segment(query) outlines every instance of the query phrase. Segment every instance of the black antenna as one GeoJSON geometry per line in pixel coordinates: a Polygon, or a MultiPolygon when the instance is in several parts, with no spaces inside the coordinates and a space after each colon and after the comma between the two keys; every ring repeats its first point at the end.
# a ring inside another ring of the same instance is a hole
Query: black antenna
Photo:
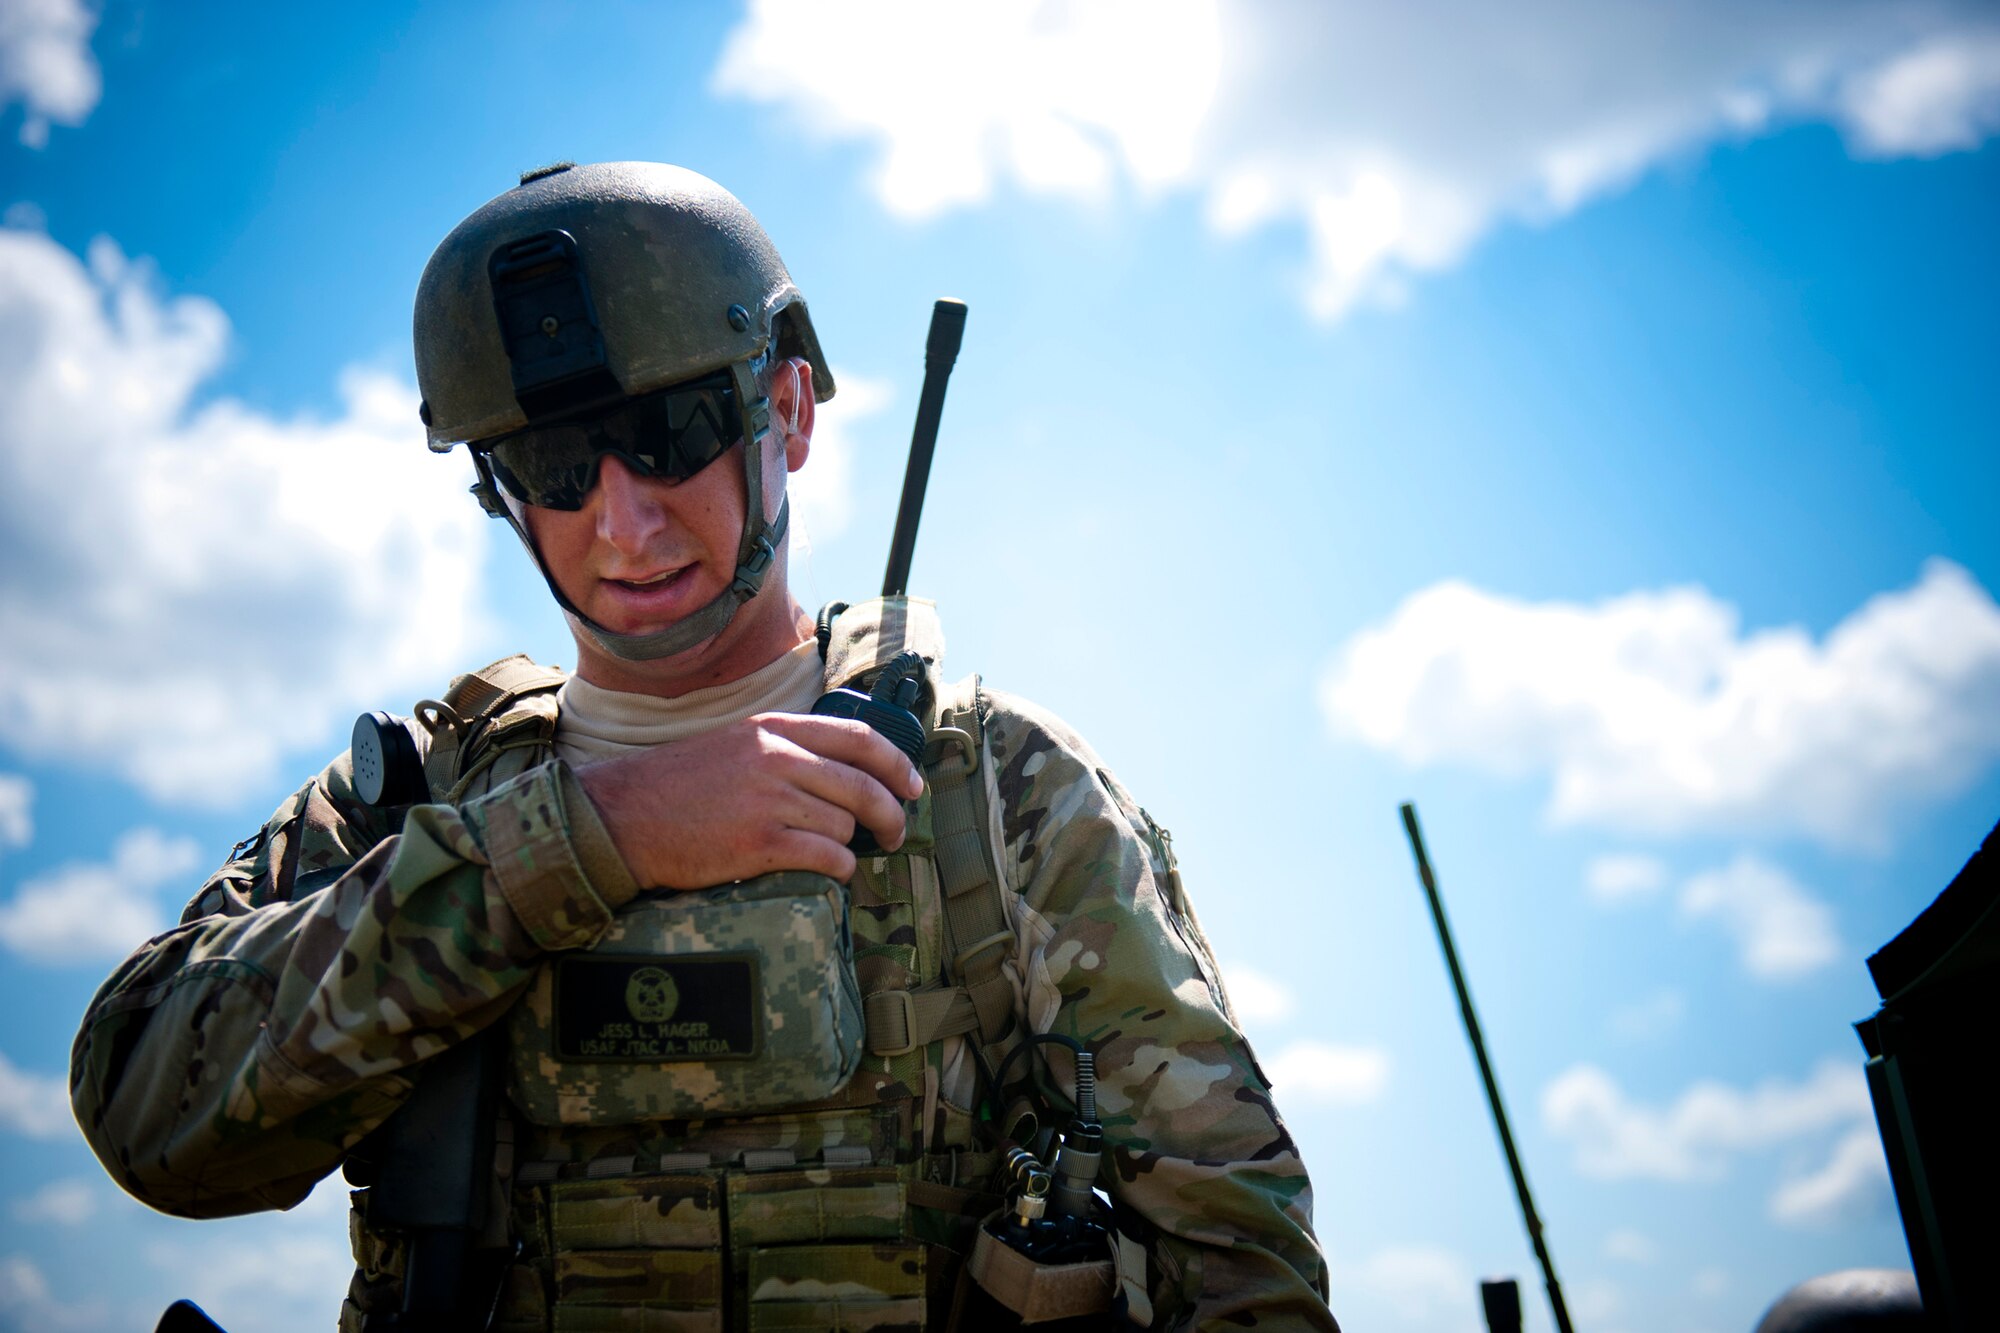
{"type": "Polygon", "coordinates": [[[1514,1184],[1531,1245],[1542,1269],[1557,1333],[1574,1333],[1519,1154],[1515,1145],[1497,1081],[1486,1050],[1480,1026],[1454,944],[1413,804],[1403,803],[1400,811],[1431,911],[1471,1045],[1514,1184]]]}
{"type": "Polygon", "coordinates": [[[964,302],[941,298],[935,302],[927,340],[924,379],[882,595],[888,597],[906,595],[911,563],[941,417],[947,384],[961,345],[967,312],[964,302]]]}

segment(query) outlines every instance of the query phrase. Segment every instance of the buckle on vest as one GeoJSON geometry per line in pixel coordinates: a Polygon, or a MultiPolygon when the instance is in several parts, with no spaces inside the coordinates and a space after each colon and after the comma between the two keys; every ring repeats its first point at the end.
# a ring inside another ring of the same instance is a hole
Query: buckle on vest
{"type": "Polygon", "coordinates": [[[963,761],[963,770],[948,770],[945,776],[968,776],[977,771],[979,763],[978,747],[969,733],[957,727],[941,725],[931,731],[926,738],[925,753],[926,766],[936,766],[949,752],[956,751],[963,761]]]}
{"type": "Polygon", "coordinates": [[[917,1049],[917,1014],[913,992],[906,990],[873,993],[867,997],[865,1004],[865,1025],[870,1055],[884,1058],[904,1055],[917,1049]],[[886,1044],[892,1035],[899,1035],[903,1044],[891,1047],[886,1044]]]}

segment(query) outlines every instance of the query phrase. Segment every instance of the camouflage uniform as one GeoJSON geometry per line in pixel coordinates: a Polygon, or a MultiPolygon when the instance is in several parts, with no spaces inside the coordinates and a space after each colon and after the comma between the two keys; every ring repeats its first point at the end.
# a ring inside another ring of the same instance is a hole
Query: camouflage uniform
{"type": "MultiPolygon", "coordinates": [[[[449,802],[383,812],[359,802],[345,754],[293,795],[202,887],[177,928],[149,942],[115,971],[91,1004],[72,1055],[72,1090],[77,1116],[104,1165],[128,1192],[170,1214],[206,1218],[295,1205],[409,1094],[416,1064],[509,1013],[516,1043],[532,1038],[534,985],[551,955],[603,940],[639,890],[572,772],[549,754],[547,725],[498,746],[449,802]]],[[[1304,1169],[1232,1012],[1161,831],[1065,725],[1023,701],[979,688],[982,761],[1015,950],[1006,967],[1027,1025],[1080,1038],[1095,1052],[1107,1154],[1101,1181],[1118,1206],[1121,1272],[1133,1317],[1169,1328],[1333,1328],[1304,1169]]],[[[524,1126],[510,1153],[512,1227],[525,1248],[510,1276],[498,1328],[722,1328],[724,1306],[750,1300],[750,1327],[917,1327],[936,1327],[986,1194],[994,1157],[974,1142],[962,1037],[886,1056],[867,1054],[842,1094],[789,1115],[579,1127],[524,1126]],[[853,1288],[856,1244],[880,1269],[860,1298],[827,1298],[827,1263],[853,1288]]],[[[935,886],[923,892],[928,814],[919,802],[902,852],[864,859],[852,887],[855,963],[864,995],[936,976],[943,947],[935,886]]],[[[360,1267],[341,1323],[391,1298],[401,1264],[393,1242],[367,1232],[363,1191],[354,1230],[360,1267]]],[[[829,663],[830,685],[860,676],[900,647],[867,628],[829,663]]]]}

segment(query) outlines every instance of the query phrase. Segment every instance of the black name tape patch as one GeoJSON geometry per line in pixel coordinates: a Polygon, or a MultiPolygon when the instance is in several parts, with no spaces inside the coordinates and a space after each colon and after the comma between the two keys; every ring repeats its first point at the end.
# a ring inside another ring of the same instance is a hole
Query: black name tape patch
{"type": "Polygon", "coordinates": [[[680,1062],[752,1058],[758,1053],[763,1009],[754,953],[677,955],[575,955],[557,962],[554,986],[555,1049],[559,1060],[601,1062],[680,1062]]]}

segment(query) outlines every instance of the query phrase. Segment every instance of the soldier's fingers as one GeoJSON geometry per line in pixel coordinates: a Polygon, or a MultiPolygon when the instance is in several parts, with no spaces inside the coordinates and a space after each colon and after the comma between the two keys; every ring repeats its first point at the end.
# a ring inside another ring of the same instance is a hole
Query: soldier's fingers
{"type": "Polygon", "coordinates": [[[885,849],[892,850],[901,845],[904,829],[903,808],[893,794],[874,777],[860,769],[831,759],[812,756],[802,762],[797,771],[797,780],[804,793],[839,807],[872,831],[885,849]]]}
{"type": "Polygon", "coordinates": [[[857,823],[853,813],[839,805],[802,791],[793,793],[795,798],[783,816],[785,824],[789,828],[822,836],[844,845],[853,838],[857,823]]]}
{"type": "Polygon", "coordinates": [[[878,733],[856,720],[792,714],[766,714],[761,718],[769,730],[818,755],[857,768],[873,776],[881,784],[904,799],[914,799],[922,793],[922,776],[904,755],[878,733]]]}
{"type": "Polygon", "coordinates": [[[843,844],[820,834],[788,827],[775,835],[769,845],[769,862],[763,870],[797,869],[823,874],[844,883],[853,877],[857,865],[856,858],[843,844]]]}

